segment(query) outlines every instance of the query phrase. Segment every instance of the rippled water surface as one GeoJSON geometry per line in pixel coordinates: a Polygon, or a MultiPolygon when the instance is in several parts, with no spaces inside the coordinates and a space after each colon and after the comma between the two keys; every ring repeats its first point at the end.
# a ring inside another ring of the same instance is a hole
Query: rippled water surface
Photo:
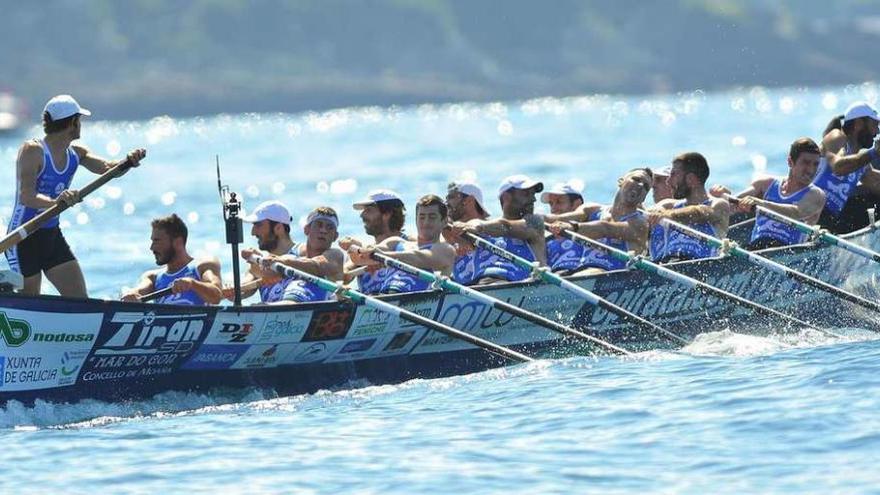
{"type": "MultiPolygon", "coordinates": [[[[271,391],[235,390],[210,395],[167,393],[143,402],[9,405],[0,410],[0,460],[6,468],[0,484],[3,493],[330,492],[806,493],[875,493],[880,455],[880,344],[870,336],[834,341],[810,335],[765,340],[716,329],[681,351],[644,353],[631,358],[549,360],[466,376],[382,386],[354,382],[354,390],[325,391],[308,397],[274,398],[271,391]]],[[[423,193],[443,193],[446,181],[463,177],[477,178],[491,199],[502,176],[524,172],[550,183],[575,177],[585,181],[587,200],[609,202],[618,176],[632,166],[665,166],[676,153],[692,149],[705,153],[713,170],[710,181],[741,188],[757,173],[784,173],[788,144],[800,135],[818,136],[830,117],[855,99],[877,100],[876,85],[841,88],[765,90],[643,98],[588,97],[488,104],[356,109],[301,115],[235,115],[179,120],[163,117],[141,122],[101,122],[99,108],[83,128],[84,142],[101,155],[119,158],[134,145],[149,148],[145,164],[64,214],[65,233],[82,264],[92,295],[111,299],[151,266],[149,220],[174,211],[189,221],[191,253],[218,255],[228,267],[216,189],[215,154],[220,156],[224,181],[245,197],[246,207],[273,197],[286,201],[299,219],[316,205],[333,205],[342,215],[342,234],[361,234],[360,224],[349,204],[374,187],[392,187],[410,204],[423,193]]],[[[0,171],[9,187],[0,189],[0,216],[5,225],[11,210],[16,149],[24,136],[0,137],[0,171]]],[[[80,170],[77,185],[92,178],[80,170]]]]}

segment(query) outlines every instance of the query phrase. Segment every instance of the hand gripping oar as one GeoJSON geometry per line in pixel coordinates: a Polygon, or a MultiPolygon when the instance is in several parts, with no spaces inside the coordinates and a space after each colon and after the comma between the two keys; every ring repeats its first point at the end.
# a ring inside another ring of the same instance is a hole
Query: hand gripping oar
{"type": "Polygon", "coordinates": [[[660,221],[664,226],[675,229],[689,236],[702,240],[724,252],[746,259],[752,263],[786,277],[816,288],[842,299],[872,310],[880,312],[880,304],[868,300],[862,297],[795,270],[767,258],[746,250],[731,242],[713,237],[681,224],[665,218],[660,221]]]}
{"type": "Polygon", "coordinates": [[[150,292],[141,296],[139,296],[138,301],[141,302],[147,302],[155,300],[168,295],[172,293],[172,287],[170,286],[154,291],[150,292]]]}
{"type": "Polygon", "coordinates": [[[561,288],[584,299],[590,304],[617,315],[623,319],[650,329],[684,345],[691,343],[685,339],[633,313],[602,298],[594,293],[567,280],[543,267],[538,267],[531,262],[515,254],[505,250],[474,234],[465,231],[464,236],[475,245],[479,245],[496,255],[506,259],[521,267],[526,268],[546,282],[561,288]]]}
{"type": "MultiPolygon", "coordinates": [[[[520,353],[440,323],[346,287],[341,284],[337,284],[325,279],[275,261],[271,266],[272,270],[286,277],[293,277],[313,283],[324,290],[339,293],[344,296],[359,304],[363,304],[378,310],[398,317],[471,344],[504,358],[519,362],[529,362],[534,360],[520,353]]],[[[262,258],[258,256],[251,256],[248,261],[261,262],[262,258]]]]}
{"type": "MultiPolygon", "coordinates": [[[[0,252],[4,252],[16,245],[38,229],[47,221],[63,212],[71,206],[61,203],[57,203],[43,211],[27,222],[6,235],[0,242],[0,252]]],[[[108,170],[93,181],[79,190],[80,199],[84,198],[99,188],[112,179],[118,177],[131,168],[132,164],[128,159],[122,163],[108,170]]]]}
{"type": "Polygon", "coordinates": [[[405,263],[376,251],[372,256],[386,265],[411,274],[446,291],[464,296],[513,315],[530,322],[567,336],[573,336],[603,347],[613,352],[625,355],[633,355],[630,352],[605,341],[521,308],[455,282],[446,277],[434,274],[405,263]]]}
{"type": "Polygon", "coordinates": [[[852,242],[830,233],[819,227],[810,225],[761,206],[756,207],[762,213],[772,218],[776,221],[790,226],[801,232],[806,234],[827,244],[841,248],[847,251],[875,262],[880,263],[880,253],[856,244],[852,242]]]}
{"type": "Polygon", "coordinates": [[[639,256],[632,255],[619,249],[603,244],[595,240],[568,230],[564,230],[560,233],[565,237],[582,245],[606,252],[612,257],[624,262],[628,265],[676,282],[690,289],[696,288],[706,295],[710,295],[730,301],[736,304],[764,314],[782,318],[803,327],[814,329],[832,336],[839,337],[836,333],[815,326],[807,322],[742,297],[657,264],[639,256]]]}

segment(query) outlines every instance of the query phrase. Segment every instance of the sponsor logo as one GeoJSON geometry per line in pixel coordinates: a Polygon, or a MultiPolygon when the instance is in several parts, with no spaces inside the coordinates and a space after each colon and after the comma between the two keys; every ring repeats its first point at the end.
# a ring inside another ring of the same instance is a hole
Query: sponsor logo
{"type": "Polygon", "coordinates": [[[0,312],[0,335],[9,347],[17,347],[22,345],[29,339],[31,332],[31,326],[24,320],[8,318],[5,312],[0,312]]]}
{"type": "Polygon", "coordinates": [[[37,356],[6,356],[3,368],[3,384],[36,384],[46,382],[54,382],[58,377],[58,368],[43,368],[43,357],[37,356]]]}
{"type": "Polygon", "coordinates": [[[222,323],[221,329],[218,332],[228,338],[228,342],[233,343],[245,343],[248,336],[252,333],[254,324],[250,323],[222,323]]]}
{"type": "Polygon", "coordinates": [[[232,345],[216,345],[202,344],[197,351],[182,367],[182,369],[227,369],[241,357],[247,350],[248,346],[232,345]]]}
{"type": "Polygon", "coordinates": [[[382,351],[394,351],[402,349],[410,342],[415,334],[415,330],[407,330],[409,331],[400,332],[394,335],[390,341],[386,345],[382,351]]]}
{"type": "Polygon", "coordinates": [[[313,313],[312,319],[302,341],[306,342],[341,339],[345,337],[352,321],[354,310],[353,308],[339,310],[319,311],[313,313]]]}
{"type": "Polygon", "coordinates": [[[326,342],[316,342],[303,347],[301,347],[289,355],[284,361],[294,363],[308,363],[320,361],[326,358],[333,350],[326,342]]]}
{"type": "Polygon", "coordinates": [[[355,321],[352,326],[349,336],[354,337],[376,335],[386,331],[390,323],[396,322],[398,316],[370,307],[363,306],[358,309],[355,321]]]}
{"type": "Polygon", "coordinates": [[[288,343],[299,342],[303,336],[311,319],[311,313],[305,312],[299,312],[289,315],[278,314],[269,316],[263,325],[257,340],[258,343],[288,343]]]}
{"type": "Polygon", "coordinates": [[[119,326],[110,338],[102,344],[95,354],[145,354],[168,353],[183,353],[192,350],[201,336],[204,326],[204,315],[156,315],[152,312],[144,313],[115,313],[109,324],[119,326]]]}
{"type": "Polygon", "coordinates": [[[279,344],[274,344],[267,347],[263,346],[253,346],[252,348],[255,352],[254,354],[244,357],[240,362],[236,363],[236,368],[262,368],[274,366],[277,361],[279,344]]]}
{"type": "Polygon", "coordinates": [[[339,352],[339,354],[353,353],[358,352],[363,352],[369,350],[377,340],[376,338],[369,338],[371,339],[366,339],[347,342],[342,348],[339,352]]]}

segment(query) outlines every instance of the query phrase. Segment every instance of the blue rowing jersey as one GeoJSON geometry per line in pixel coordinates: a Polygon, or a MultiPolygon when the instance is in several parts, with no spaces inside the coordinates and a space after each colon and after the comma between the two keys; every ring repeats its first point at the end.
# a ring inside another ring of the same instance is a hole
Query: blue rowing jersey
{"type": "MultiPolygon", "coordinates": [[[[649,241],[649,250],[653,261],[657,262],[675,258],[688,260],[712,257],[717,255],[717,249],[700,240],[674,229],[658,224],[651,229],[649,241]]],[[[688,224],[688,226],[698,231],[713,237],[718,237],[715,229],[709,221],[695,224],[688,224]]],[[[685,199],[673,204],[673,209],[683,208],[688,205],[685,199]]],[[[711,205],[711,198],[702,203],[702,205],[711,205]]]]}
{"type": "MultiPolygon", "coordinates": [[[[157,275],[154,284],[155,290],[161,290],[171,286],[175,280],[186,277],[192,278],[195,280],[201,280],[199,272],[195,264],[195,260],[193,260],[175,273],[162,272],[157,275]]],[[[170,294],[157,299],[156,303],[167,304],[201,306],[207,303],[193,290],[189,290],[184,292],[176,294],[170,294]]]]}
{"type": "MultiPolygon", "coordinates": [[[[593,268],[597,268],[605,270],[616,270],[626,268],[626,262],[612,257],[606,251],[594,248],[589,246],[585,246],[583,255],[581,261],[580,269],[593,268]]],[[[613,219],[610,210],[610,206],[603,206],[602,209],[589,218],[591,221],[600,220],[606,220],[620,222],[625,222],[634,217],[643,217],[644,213],[638,210],[623,216],[618,219],[613,219]]],[[[631,251],[629,243],[623,239],[606,237],[598,239],[596,241],[608,246],[627,252],[631,251]]]]}
{"type": "MultiPolygon", "coordinates": [[[[546,241],[546,248],[548,264],[552,271],[557,272],[568,272],[575,271],[583,267],[585,260],[585,247],[581,244],[566,238],[559,238],[555,236],[549,236],[546,241]]],[[[594,212],[588,217],[588,221],[592,221],[599,220],[601,209],[594,212]]]]}
{"type": "MultiPolygon", "coordinates": [[[[380,292],[384,294],[413,292],[427,290],[432,286],[430,282],[420,279],[417,276],[401,270],[394,269],[386,279],[380,292]]],[[[402,242],[398,243],[395,250],[399,252],[404,251],[406,245],[402,242]]],[[[423,245],[419,245],[419,249],[430,249],[433,243],[423,245]]]]}
{"type": "MultiPolygon", "coordinates": [[[[776,221],[759,211],[756,216],[750,242],[754,242],[758,239],[773,239],[782,243],[782,245],[789,245],[801,243],[807,236],[793,227],[776,221]]],[[[795,204],[801,200],[816,185],[809,185],[802,189],[787,196],[783,195],[781,191],[781,179],[775,177],[773,181],[762,198],[773,203],[788,204],[795,204]]]]}
{"type": "MultiPolygon", "coordinates": [[[[531,270],[519,266],[504,258],[500,257],[481,247],[477,246],[474,250],[456,259],[453,270],[453,280],[464,285],[474,284],[484,277],[490,277],[510,281],[518,281],[530,277],[531,270]]],[[[536,261],[535,256],[527,241],[508,237],[492,237],[483,235],[482,237],[496,246],[519,256],[529,261],[536,261]]]]}
{"type": "MultiPolygon", "coordinates": [[[[35,190],[37,194],[41,194],[53,199],[57,198],[61,192],[69,188],[79,164],[79,158],[75,151],[69,146],[66,151],[66,162],[64,168],[59,172],[54,163],[48,146],[44,140],[39,140],[43,153],[43,165],[36,178],[36,185],[35,190]]],[[[24,206],[20,201],[20,185],[16,184],[15,204],[8,229],[10,232],[33,218],[44,210],[24,206]]],[[[39,227],[44,229],[53,228],[59,226],[59,217],[55,216],[39,227]]]]}
{"type": "MultiPolygon", "coordinates": [[[[283,300],[285,291],[290,282],[295,279],[292,277],[285,277],[271,285],[263,286],[259,287],[261,302],[266,303],[271,303],[283,300]]],[[[299,246],[295,244],[286,254],[298,256],[298,252],[299,246]]]]}
{"type": "MultiPolygon", "coordinates": [[[[293,277],[282,280],[281,283],[286,281],[281,300],[299,303],[325,301],[333,298],[333,293],[323,289],[314,283],[293,277]]],[[[289,254],[295,257],[301,257],[299,253],[299,245],[294,245],[289,254]]]]}
{"type": "MultiPolygon", "coordinates": [[[[827,159],[823,156],[820,160],[816,176],[812,184],[823,190],[826,196],[826,201],[824,210],[830,213],[835,217],[839,215],[860,180],[868,169],[870,165],[866,165],[851,173],[841,176],[833,174],[831,166],[828,163],[827,159]]],[[[853,150],[847,142],[845,155],[855,154],[857,150],[853,150]]]]}

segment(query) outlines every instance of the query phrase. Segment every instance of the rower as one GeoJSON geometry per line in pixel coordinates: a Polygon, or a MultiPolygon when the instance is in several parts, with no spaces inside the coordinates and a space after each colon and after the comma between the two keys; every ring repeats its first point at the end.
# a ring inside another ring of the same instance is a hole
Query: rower
{"type": "Polygon", "coordinates": [[[543,190],[543,184],[524,175],[516,175],[505,178],[502,182],[498,194],[503,216],[493,219],[473,219],[453,222],[449,236],[459,239],[459,252],[470,251],[466,255],[458,257],[452,277],[456,282],[466,285],[523,280],[531,275],[530,271],[479,247],[474,247],[461,237],[466,233],[481,236],[499,247],[530,261],[536,261],[541,265],[546,264],[544,229],[544,222],[542,217],[534,213],[535,194],[543,190]]]}
{"type": "MultiPolygon", "coordinates": [[[[246,248],[241,251],[241,257],[248,261],[253,255],[264,256],[272,255],[281,256],[293,252],[295,245],[290,236],[290,225],[292,218],[287,207],[281,201],[271,200],[259,204],[250,215],[242,216],[242,221],[252,224],[251,235],[257,239],[258,249],[246,248]]],[[[241,295],[243,299],[251,296],[259,290],[261,302],[267,303],[280,301],[288,282],[292,279],[282,279],[273,273],[267,279],[262,277],[264,270],[256,263],[251,263],[248,271],[241,285],[241,295]]],[[[224,296],[230,300],[234,300],[234,289],[228,286],[224,291],[224,296]]]]}
{"type": "Polygon", "coordinates": [[[196,305],[217,304],[222,298],[220,271],[220,261],[215,257],[196,260],[187,251],[186,244],[189,230],[179,216],[173,214],[166,217],[157,218],[152,221],[151,250],[155,256],[156,264],[165,267],[145,272],[136,288],[121,296],[123,301],[138,302],[141,296],[170,287],[172,293],[156,299],[157,304],[196,305]]]}
{"type": "Polygon", "coordinates": [[[704,258],[717,255],[716,250],[699,240],[664,226],[658,222],[664,218],[687,225],[711,236],[722,238],[726,237],[731,206],[725,198],[708,196],[705,185],[710,173],[708,163],[704,156],[696,152],[687,152],[673,158],[672,166],[667,183],[674,197],[663,200],[648,212],[648,222],[651,227],[649,242],[650,253],[653,261],[660,263],[704,258]]]}
{"type": "MultiPolygon", "coordinates": [[[[97,156],[81,144],[70,144],[81,137],[81,117],[91,115],[90,111],[80,106],[69,94],[52,97],[45,106],[42,119],[45,136],[42,140],[28,140],[20,147],[16,164],[17,191],[12,215],[7,231],[12,232],[54,204],[70,206],[80,201],[79,191],[70,188],[73,177],[80,165],[96,174],[102,174],[126,161],[136,167],[146,154],[144,149],[131,150],[124,160],[111,162],[97,156]]],[[[59,218],[55,217],[47,221],[36,231],[5,253],[10,267],[24,277],[23,294],[40,295],[43,272],[62,296],[87,298],[87,290],[81,267],[69,247],[59,227],[59,218]]]]}
{"type": "MultiPolygon", "coordinates": [[[[736,208],[746,213],[756,206],[760,206],[797,220],[813,225],[817,222],[825,204],[826,196],[822,190],[811,183],[816,173],[820,160],[820,148],[812,139],[805,137],[796,140],[791,144],[788,159],[789,172],[786,177],[763,177],[754,181],[749,188],[737,194],[736,208]]],[[[796,244],[804,242],[804,235],[793,227],[773,220],[759,212],[756,217],[748,249],[753,250],[796,244]]],[[[730,195],[730,190],[723,186],[713,186],[711,192],[713,196],[730,195]]]]}
{"type": "MultiPolygon", "coordinates": [[[[352,208],[361,211],[360,215],[366,233],[374,238],[372,245],[378,245],[390,238],[408,239],[402,231],[405,221],[405,206],[399,195],[394,191],[386,189],[372,190],[364,200],[354,203],[352,208]]],[[[347,283],[356,277],[360,291],[369,294],[378,293],[393,269],[372,267],[365,271],[350,260],[345,263],[344,270],[344,282],[347,283]]],[[[362,247],[367,245],[354,237],[346,237],[338,241],[339,247],[344,251],[348,251],[353,246],[362,247]]]]}
{"type": "MultiPolygon", "coordinates": [[[[373,258],[372,254],[377,251],[411,266],[443,275],[450,275],[456,258],[455,247],[441,239],[441,235],[448,222],[447,207],[438,195],[426,195],[419,199],[416,206],[417,242],[409,241],[399,238],[390,238],[375,246],[358,247],[353,245],[349,252],[352,262],[360,266],[367,266],[376,269],[383,266],[382,262],[373,258]]],[[[383,284],[376,293],[402,293],[426,290],[430,288],[430,283],[410,273],[395,269],[391,269],[383,284]]]]}
{"type": "MultiPolygon", "coordinates": [[[[584,206],[581,183],[575,180],[554,185],[551,189],[542,193],[541,198],[542,202],[550,205],[551,213],[544,216],[545,223],[549,224],[555,222],[562,215],[581,209],[585,212],[586,218],[594,215],[601,209],[601,205],[594,203],[584,206]]],[[[550,235],[545,239],[548,265],[552,271],[563,275],[567,275],[580,270],[584,253],[584,246],[569,239],[550,235]]]]}
{"type": "MultiPolygon", "coordinates": [[[[644,213],[640,208],[652,186],[653,174],[649,168],[638,168],[629,171],[618,179],[618,190],[611,206],[589,204],[583,205],[573,212],[556,216],[556,220],[547,227],[553,234],[560,235],[565,229],[597,240],[604,244],[626,251],[645,252],[648,233],[648,224],[644,213]]],[[[625,262],[615,259],[606,251],[585,247],[576,267],[569,270],[569,274],[585,274],[626,268],[625,262]]]]}
{"type": "MultiPolygon", "coordinates": [[[[469,181],[453,181],[448,184],[446,199],[449,220],[455,222],[466,222],[476,219],[483,220],[491,216],[485,207],[482,190],[476,183],[469,181]]],[[[444,236],[451,231],[445,230],[444,236]]]]}
{"type": "MultiPolygon", "coordinates": [[[[271,277],[273,273],[271,267],[276,262],[331,281],[339,281],[343,279],[344,254],[340,249],[331,247],[338,237],[338,216],[331,207],[322,206],[310,211],[303,229],[307,241],[293,245],[284,255],[270,254],[263,256],[263,271],[260,276],[265,279],[271,277]]],[[[284,286],[280,299],[266,298],[277,304],[312,302],[333,299],[333,293],[326,291],[314,283],[299,279],[278,279],[276,274],[274,285],[284,286]]]]}
{"type": "Polygon", "coordinates": [[[876,110],[867,102],[856,102],[849,106],[843,115],[835,118],[830,125],[822,143],[823,152],[813,184],[822,189],[826,196],[826,202],[818,223],[833,233],[844,233],[849,232],[867,224],[867,215],[866,211],[869,206],[863,198],[859,201],[853,201],[857,185],[861,182],[862,192],[875,197],[880,194],[880,142],[873,141],[878,134],[878,123],[880,119],[876,110]]]}
{"type": "Polygon", "coordinates": [[[652,198],[655,205],[657,205],[662,201],[673,198],[673,194],[672,189],[668,183],[668,179],[671,174],[672,168],[671,166],[666,166],[653,171],[652,198]]]}

